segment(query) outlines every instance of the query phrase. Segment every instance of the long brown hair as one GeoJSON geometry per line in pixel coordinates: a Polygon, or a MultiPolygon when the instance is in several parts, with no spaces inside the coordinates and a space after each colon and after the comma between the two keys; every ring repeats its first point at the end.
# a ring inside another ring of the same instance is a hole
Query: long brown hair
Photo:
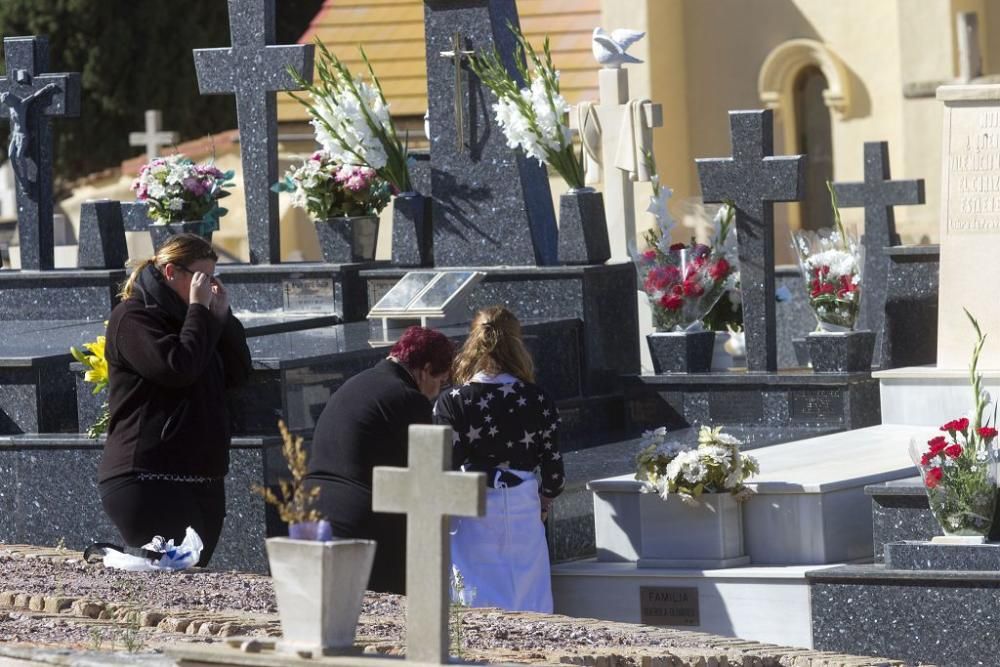
{"type": "Polygon", "coordinates": [[[453,375],[456,383],[466,383],[478,372],[493,374],[508,373],[525,382],[534,382],[534,366],[533,361],[523,342],[520,321],[504,306],[492,306],[478,311],[472,323],[469,335],[455,359],[453,375]]]}
{"type": "Polygon", "coordinates": [[[185,267],[198,260],[207,259],[218,262],[218,257],[211,245],[206,239],[195,234],[182,233],[170,237],[160,248],[153,257],[135,262],[130,262],[132,272],[122,287],[119,296],[122,300],[130,299],[134,290],[134,286],[139,274],[149,265],[154,265],[160,270],[169,263],[177,264],[185,267]]]}

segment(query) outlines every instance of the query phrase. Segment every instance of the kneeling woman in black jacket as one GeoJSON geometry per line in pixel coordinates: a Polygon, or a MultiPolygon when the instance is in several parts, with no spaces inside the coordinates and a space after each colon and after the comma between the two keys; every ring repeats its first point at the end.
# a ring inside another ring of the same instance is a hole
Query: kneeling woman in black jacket
{"type": "Polygon", "coordinates": [[[136,267],[121,292],[122,302],[113,310],[108,325],[105,350],[109,371],[109,397],[110,417],[107,440],[99,468],[99,486],[103,507],[129,546],[140,547],[159,534],[180,544],[188,526],[194,527],[205,545],[198,565],[207,565],[217,544],[225,515],[224,477],[228,473],[230,434],[224,389],[246,382],[252,366],[243,327],[230,311],[226,289],[214,274],[218,257],[207,240],[193,234],[180,234],[168,240],[154,256],[136,267]]]}

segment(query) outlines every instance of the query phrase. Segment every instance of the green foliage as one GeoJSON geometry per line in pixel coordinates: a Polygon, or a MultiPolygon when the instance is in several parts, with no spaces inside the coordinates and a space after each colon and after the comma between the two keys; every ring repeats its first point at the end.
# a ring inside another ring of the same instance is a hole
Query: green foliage
{"type": "MultiPolygon", "coordinates": [[[[0,36],[46,35],[50,39],[50,72],[81,72],[81,118],[54,120],[57,187],[65,187],[66,182],[118,164],[141,153],[142,149],[128,146],[128,132],[143,130],[145,109],[163,109],[165,129],[179,131],[182,142],[236,127],[235,103],[231,95],[203,96],[199,94],[192,49],[230,46],[227,2],[103,0],[1,0],[0,5],[0,36]]],[[[322,3],[317,0],[281,0],[278,4],[279,39],[295,41],[322,3]]],[[[0,122],[0,157],[5,158],[9,129],[7,122],[0,122]]]]}

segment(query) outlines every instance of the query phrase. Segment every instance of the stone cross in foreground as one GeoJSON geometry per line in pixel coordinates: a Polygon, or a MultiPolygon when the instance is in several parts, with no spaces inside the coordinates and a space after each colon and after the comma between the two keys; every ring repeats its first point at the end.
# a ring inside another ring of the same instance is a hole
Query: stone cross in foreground
{"type": "Polygon", "coordinates": [[[306,80],[312,80],[314,46],[310,45],[275,46],[275,0],[228,0],[232,44],[231,48],[197,49],[194,54],[200,92],[204,94],[235,94],[236,100],[244,183],[250,263],[280,263],[280,243],[277,193],[271,191],[271,187],[278,179],[276,91],[301,89],[287,70],[292,67],[306,80]]]}
{"type": "Polygon", "coordinates": [[[80,110],[80,81],[78,73],[46,73],[49,66],[49,50],[47,37],[33,37],[4,38],[6,76],[0,78],[0,119],[7,119],[10,125],[10,142],[6,148],[15,176],[19,243],[22,270],[45,270],[54,268],[53,187],[53,146],[51,117],[76,117],[80,110]]]}
{"type": "Polygon", "coordinates": [[[696,160],[704,202],[718,204],[730,199],[736,207],[735,220],[737,233],[748,372],[776,372],[777,365],[776,319],[775,314],[773,202],[800,200],[804,191],[805,169],[804,156],[773,156],[773,118],[771,110],[729,111],[733,157],[696,160]]]}
{"type": "Polygon", "coordinates": [[[450,595],[450,549],[449,516],[481,516],[485,514],[485,474],[450,471],[453,441],[450,427],[412,424],[409,428],[408,468],[376,467],[373,473],[373,512],[406,513],[407,517],[406,553],[407,635],[406,660],[431,664],[446,664],[448,660],[448,615],[450,595]]]}
{"type": "Polygon", "coordinates": [[[129,146],[145,146],[145,160],[149,161],[159,156],[161,147],[177,144],[180,135],[176,132],[162,130],[162,113],[158,110],[145,110],[145,132],[133,132],[129,134],[129,146]]]}
{"type": "Polygon", "coordinates": [[[886,362],[885,312],[890,261],[885,249],[900,243],[896,232],[893,206],[923,204],[925,200],[924,179],[891,181],[887,142],[865,142],[864,147],[864,182],[834,183],[839,208],[863,207],[865,211],[863,244],[864,258],[861,309],[858,328],[872,330],[877,334],[873,366],[880,367],[886,362]]]}

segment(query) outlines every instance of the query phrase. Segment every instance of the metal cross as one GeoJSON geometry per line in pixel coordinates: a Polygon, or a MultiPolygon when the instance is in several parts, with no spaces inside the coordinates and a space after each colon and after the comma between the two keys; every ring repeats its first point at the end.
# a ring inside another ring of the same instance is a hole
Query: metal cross
{"type": "Polygon", "coordinates": [[[162,131],[162,113],[158,110],[145,110],[145,132],[133,132],[129,134],[129,146],[145,146],[145,158],[149,161],[159,156],[160,147],[176,144],[179,139],[178,132],[162,131]]]}
{"type": "Polygon", "coordinates": [[[454,73],[454,104],[455,116],[457,149],[460,153],[464,148],[464,98],[462,92],[462,58],[473,55],[474,51],[462,49],[462,36],[457,32],[452,35],[452,50],[440,52],[440,57],[453,58],[455,66],[454,73]]]}
{"type": "MultiPolygon", "coordinates": [[[[453,443],[451,427],[412,424],[409,428],[408,468],[376,466],[373,471],[372,509],[376,512],[403,513],[407,514],[406,555],[407,637],[406,660],[428,664],[448,664],[448,616],[450,547],[449,516],[481,516],[485,514],[485,474],[450,471],[453,443]]],[[[390,543],[378,548],[394,548],[390,543]]]]}

